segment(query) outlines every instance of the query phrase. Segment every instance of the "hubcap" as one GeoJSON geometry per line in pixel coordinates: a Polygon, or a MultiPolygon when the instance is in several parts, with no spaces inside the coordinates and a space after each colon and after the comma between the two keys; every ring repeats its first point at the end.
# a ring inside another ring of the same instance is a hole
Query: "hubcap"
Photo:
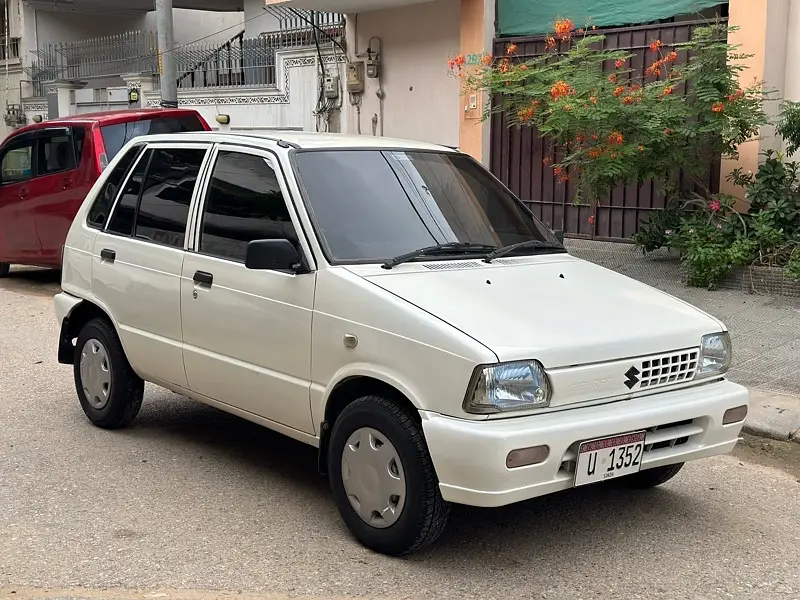
{"type": "Polygon", "coordinates": [[[108,402],[112,380],[109,360],[107,352],[102,343],[95,339],[90,339],[84,345],[81,351],[80,368],[81,384],[86,398],[92,407],[99,410],[104,408],[108,402]]]}
{"type": "Polygon", "coordinates": [[[363,521],[376,528],[386,528],[395,523],[402,513],[406,494],[406,483],[402,464],[396,449],[386,436],[372,428],[360,428],[350,436],[344,448],[341,459],[343,484],[350,504],[363,521]]]}

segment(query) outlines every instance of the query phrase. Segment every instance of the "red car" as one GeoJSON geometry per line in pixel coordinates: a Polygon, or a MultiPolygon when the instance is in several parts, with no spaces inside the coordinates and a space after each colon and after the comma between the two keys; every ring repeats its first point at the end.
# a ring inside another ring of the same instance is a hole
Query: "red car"
{"type": "Polygon", "coordinates": [[[62,247],[74,216],[86,195],[103,170],[126,143],[135,137],[148,134],[211,130],[208,124],[195,110],[175,109],[130,109],[65,117],[27,126],[9,135],[0,146],[0,277],[7,275],[11,264],[19,264],[59,268],[62,247]]]}

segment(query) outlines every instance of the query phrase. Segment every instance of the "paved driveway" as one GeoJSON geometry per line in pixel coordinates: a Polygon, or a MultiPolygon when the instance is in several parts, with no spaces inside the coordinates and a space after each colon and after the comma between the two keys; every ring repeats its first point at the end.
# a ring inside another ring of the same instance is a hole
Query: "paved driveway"
{"type": "Polygon", "coordinates": [[[195,598],[238,597],[321,597],[482,599],[547,598],[562,600],[599,598],[794,599],[800,595],[800,488],[797,457],[766,467],[759,455],[749,451],[688,466],[680,476],[661,489],[632,494],[607,486],[591,487],[496,510],[457,508],[440,545],[407,559],[393,559],[371,553],[353,542],[340,522],[324,480],[316,474],[314,450],[229,415],[150,387],[142,412],[132,428],[114,433],[90,427],[77,404],[70,368],[55,363],[56,328],[49,299],[56,285],[38,275],[0,285],[0,598],[195,598]]]}

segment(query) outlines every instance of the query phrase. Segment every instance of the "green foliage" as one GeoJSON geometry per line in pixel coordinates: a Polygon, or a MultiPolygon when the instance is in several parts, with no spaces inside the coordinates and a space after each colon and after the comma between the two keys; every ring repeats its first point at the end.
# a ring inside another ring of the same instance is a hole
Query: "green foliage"
{"type": "Polygon", "coordinates": [[[740,214],[734,209],[735,198],[724,195],[713,196],[709,201],[697,198],[671,207],[641,227],[634,241],[647,253],[664,246],[677,250],[680,254],[689,285],[712,288],[717,286],[734,266],[764,265],[784,267],[788,276],[800,281],[800,181],[797,164],[785,161],[779,153],[767,151],[757,174],[745,174],[737,168],[728,179],[745,187],[750,204],[749,214],[740,214]]]}
{"type": "Polygon", "coordinates": [[[554,27],[564,51],[558,50],[555,36],[548,40],[546,54],[525,61],[517,58],[515,45],[509,45],[506,57],[495,59],[486,56],[479,67],[466,67],[461,56],[450,62],[468,89],[484,91],[500,101],[484,115],[488,117],[493,110],[503,112],[512,124],[535,127],[558,147],[561,160],[553,166],[554,174],[563,181],[572,180],[579,198],[593,202],[607,195],[615,186],[649,180],[668,181],[678,168],[700,181],[711,161],[720,155],[735,156],[739,144],[757,134],[767,119],[762,107],[764,96],[760,86],[739,90],[738,76],[743,67],[731,58],[741,58],[727,42],[728,28],[720,22],[696,29],[690,42],[677,44],[668,53],[657,39],[644,51],[648,74],[642,79],[629,68],[633,55],[625,50],[603,50],[604,36],[577,30],[569,20],[559,20],[554,27]],[[680,54],[692,57],[678,67],[680,54]],[[616,65],[611,73],[604,69],[604,65],[616,65]]]}
{"type": "Polygon", "coordinates": [[[782,107],[780,118],[777,125],[777,131],[782,138],[786,141],[788,154],[793,154],[800,149],[800,103],[794,102],[785,102],[782,107]]]}

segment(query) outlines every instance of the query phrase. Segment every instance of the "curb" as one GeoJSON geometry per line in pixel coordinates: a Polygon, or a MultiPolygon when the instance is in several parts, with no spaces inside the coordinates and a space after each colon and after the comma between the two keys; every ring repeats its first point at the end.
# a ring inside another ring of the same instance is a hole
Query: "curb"
{"type": "Polygon", "coordinates": [[[746,422],[742,430],[746,434],[777,441],[790,442],[800,444],[800,431],[788,432],[780,432],[769,426],[758,423],[751,424],[746,422]]]}

